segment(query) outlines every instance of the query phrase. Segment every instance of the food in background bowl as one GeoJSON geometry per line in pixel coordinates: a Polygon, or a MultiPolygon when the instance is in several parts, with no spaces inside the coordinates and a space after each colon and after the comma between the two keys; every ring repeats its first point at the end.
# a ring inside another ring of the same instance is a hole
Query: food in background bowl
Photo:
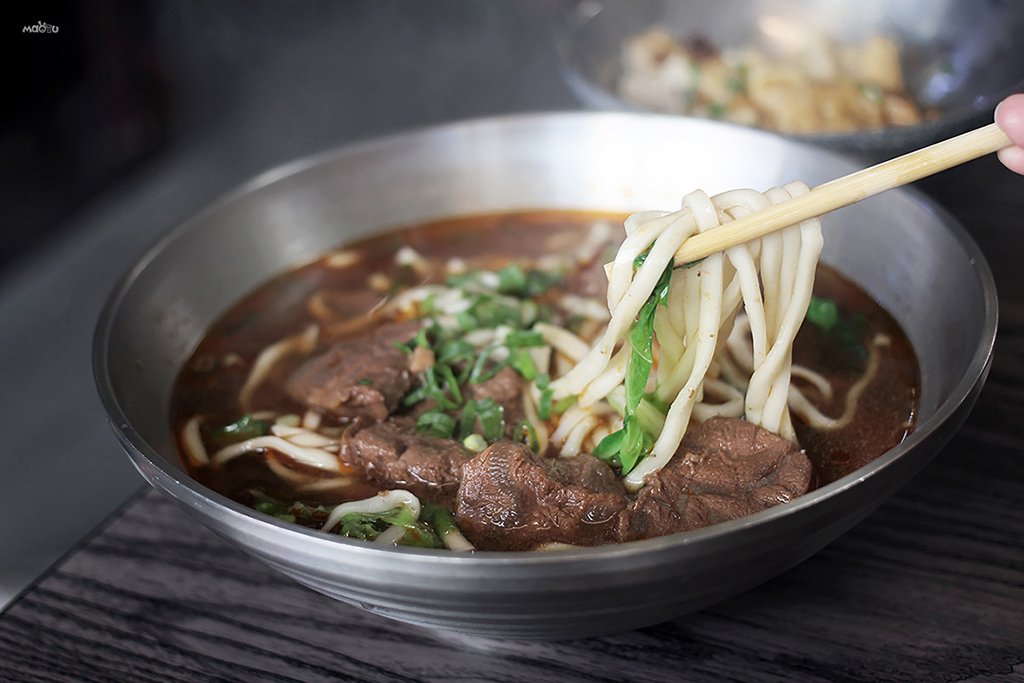
{"type": "Polygon", "coordinates": [[[655,27],[627,39],[621,52],[621,75],[617,83],[618,95],[631,104],[661,112],[701,116],[790,133],[835,133],[894,126],[913,126],[934,114],[915,105],[905,86],[900,63],[900,47],[894,39],[879,34],[858,43],[840,44],[812,31],[785,34],[791,39],[770,50],[753,46],[721,50],[700,35],[679,42],[665,28],[655,27]]]}
{"type": "Polygon", "coordinates": [[[672,256],[690,235],[803,192],[806,186],[794,183],[763,193],[741,189],[710,198],[700,191],[687,195],[679,212],[640,212],[625,219],[626,239],[614,227],[623,217],[552,212],[503,214],[440,221],[355,242],[266,284],[232,307],[209,331],[178,377],[174,401],[174,425],[187,468],[197,479],[231,498],[283,520],[376,543],[470,550],[527,550],[633,541],[709,526],[781,504],[846,475],[901,442],[913,425],[919,381],[912,348],[895,321],[856,286],[817,262],[823,239],[816,219],[692,264],[675,265],[672,256]]]}

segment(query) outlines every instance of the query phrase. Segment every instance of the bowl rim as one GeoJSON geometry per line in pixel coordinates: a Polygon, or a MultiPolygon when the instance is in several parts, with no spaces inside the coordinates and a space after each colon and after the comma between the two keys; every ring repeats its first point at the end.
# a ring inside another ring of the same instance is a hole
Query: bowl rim
{"type": "MultiPolygon", "coordinates": [[[[565,111],[525,113],[466,119],[403,131],[339,146],[280,164],[229,190],[154,241],[141,258],[121,276],[103,305],[93,336],[92,367],[98,394],[114,433],[140,472],[140,459],[159,473],[152,479],[143,473],[146,482],[196,509],[211,504],[229,514],[234,520],[293,536],[295,542],[330,548],[346,547],[346,553],[399,555],[415,561],[463,567],[477,565],[544,565],[615,556],[654,553],[670,547],[711,541],[738,530],[761,526],[837,496],[890,467],[949,420],[984,379],[991,361],[998,324],[998,301],[993,273],[976,242],[951,214],[914,187],[899,188],[918,206],[934,215],[964,251],[981,288],[985,319],[979,333],[980,340],[963,375],[928,418],[900,443],[848,475],[787,502],[750,515],[706,527],[648,539],[555,551],[479,551],[460,553],[449,550],[380,545],[283,522],[245,506],[199,483],[157,451],[132,427],[117,398],[109,372],[108,356],[110,336],[122,302],[140,275],[173,242],[184,237],[197,224],[224,207],[244,197],[329,162],[383,148],[406,145],[427,136],[456,134],[485,128],[516,128],[550,121],[658,119],[692,125],[737,127],[730,124],[665,114],[624,112],[565,111]]],[[[786,142],[845,163],[858,163],[853,157],[788,138],[786,142]]],[[[779,139],[778,133],[747,128],[747,133],[779,139]]]]}

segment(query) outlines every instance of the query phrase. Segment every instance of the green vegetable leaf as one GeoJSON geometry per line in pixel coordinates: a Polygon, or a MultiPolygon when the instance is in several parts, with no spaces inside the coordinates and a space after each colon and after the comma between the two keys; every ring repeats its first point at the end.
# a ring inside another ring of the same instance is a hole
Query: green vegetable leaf
{"type": "Polygon", "coordinates": [[[406,532],[398,542],[401,545],[436,548],[443,547],[441,540],[430,526],[417,520],[409,509],[403,506],[381,513],[350,513],[342,516],[337,529],[341,535],[364,540],[374,540],[391,526],[399,526],[405,528],[406,532]]]}
{"type": "Polygon", "coordinates": [[[217,449],[230,445],[268,434],[271,426],[271,421],[257,419],[247,413],[234,422],[213,430],[209,434],[209,441],[217,449]]]}
{"type": "Polygon", "coordinates": [[[622,448],[625,438],[625,429],[623,428],[605,436],[591,454],[595,457],[609,462],[615,466],[619,466],[618,456],[622,448]]]}
{"type": "Polygon", "coordinates": [[[653,364],[653,329],[657,300],[652,296],[642,307],[630,330],[629,339],[631,347],[631,355],[627,363],[625,382],[626,404],[626,415],[632,415],[646,391],[646,386],[653,364]]]}
{"type": "Polygon", "coordinates": [[[653,443],[653,437],[644,429],[636,411],[645,397],[646,387],[653,365],[654,321],[658,305],[666,305],[673,264],[669,262],[651,294],[641,308],[630,330],[629,339],[631,354],[627,363],[625,379],[625,404],[623,408],[623,428],[605,437],[595,450],[594,455],[620,468],[622,474],[628,474],[649,451],[653,443]]]}

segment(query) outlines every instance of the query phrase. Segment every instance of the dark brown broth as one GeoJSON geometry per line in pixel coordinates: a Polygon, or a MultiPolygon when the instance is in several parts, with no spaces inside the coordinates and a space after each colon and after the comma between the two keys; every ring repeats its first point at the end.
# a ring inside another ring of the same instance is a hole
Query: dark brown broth
{"type": "MultiPolygon", "coordinates": [[[[623,214],[545,211],[464,217],[433,222],[385,233],[345,246],[361,255],[360,265],[340,269],[327,266],[325,258],[276,276],[232,306],[212,325],[177,378],[172,397],[172,422],[176,435],[191,415],[204,414],[207,424],[226,424],[241,416],[237,396],[257,355],[268,345],[297,332],[316,320],[305,304],[313,293],[323,290],[344,293],[329,302],[338,319],[352,318],[365,312],[384,298],[366,284],[371,273],[381,273],[410,287],[431,281],[397,266],[393,255],[401,246],[410,246],[427,258],[444,260],[458,256],[478,268],[497,269],[515,260],[547,255],[549,238],[565,232],[567,245],[579,244],[597,222],[623,223],[623,214]],[[222,361],[227,354],[236,354],[242,362],[231,366],[222,361]]],[[[864,465],[901,441],[912,430],[919,382],[915,353],[895,320],[858,287],[826,266],[819,266],[814,293],[835,299],[844,315],[864,314],[866,339],[879,332],[892,338],[892,345],[883,351],[879,374],[864,393],[856,417],[849,426],[831,433],[814,430],[794,419],[799,439],[815,466],[818,486],[834,480],[864,465]]],[[[862,366],[851,363],[849,353],[810,324],[803,325],[794,348],[794,361],[819,371],[834,383],[837,399],[822,409],[829,414],[840,414],[846,388],[858,379],[862,366]]],[[[207,486],[244,503],[251,503],[246,491],[253,486],[286,500],[290,491],[256,459],[242,457],[215,473],[211,468],[189,468],[192,475],[207,486]]],[[[254,404],[283,412],[303,412],[282,391],[279,384],[295,364],[283,363],[275,376],[256,393],[254,404]]],[[[308,503],[335,503],[371,496],[377,489],[367,482],[358,482],[341,497],[305,498],[308,503]]],[[[582,272],[568,278],[593,296],[597,282],[594,272],[582,272]]],[[[321,339],[322,347],[343,337],[321,339]]]]}

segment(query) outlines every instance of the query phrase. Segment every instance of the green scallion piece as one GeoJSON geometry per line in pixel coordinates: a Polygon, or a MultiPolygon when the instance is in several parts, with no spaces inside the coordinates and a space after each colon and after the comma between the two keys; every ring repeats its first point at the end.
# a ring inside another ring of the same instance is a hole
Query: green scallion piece
{"type": "Polygon", "coordinates": [[[424,413],[417,418],[416,426],[418,430],[424,431],[440,438],[451,438],[456,429],[456,421],[454,417],[443,412],[437,411],[429,411],[424,413]]]}

